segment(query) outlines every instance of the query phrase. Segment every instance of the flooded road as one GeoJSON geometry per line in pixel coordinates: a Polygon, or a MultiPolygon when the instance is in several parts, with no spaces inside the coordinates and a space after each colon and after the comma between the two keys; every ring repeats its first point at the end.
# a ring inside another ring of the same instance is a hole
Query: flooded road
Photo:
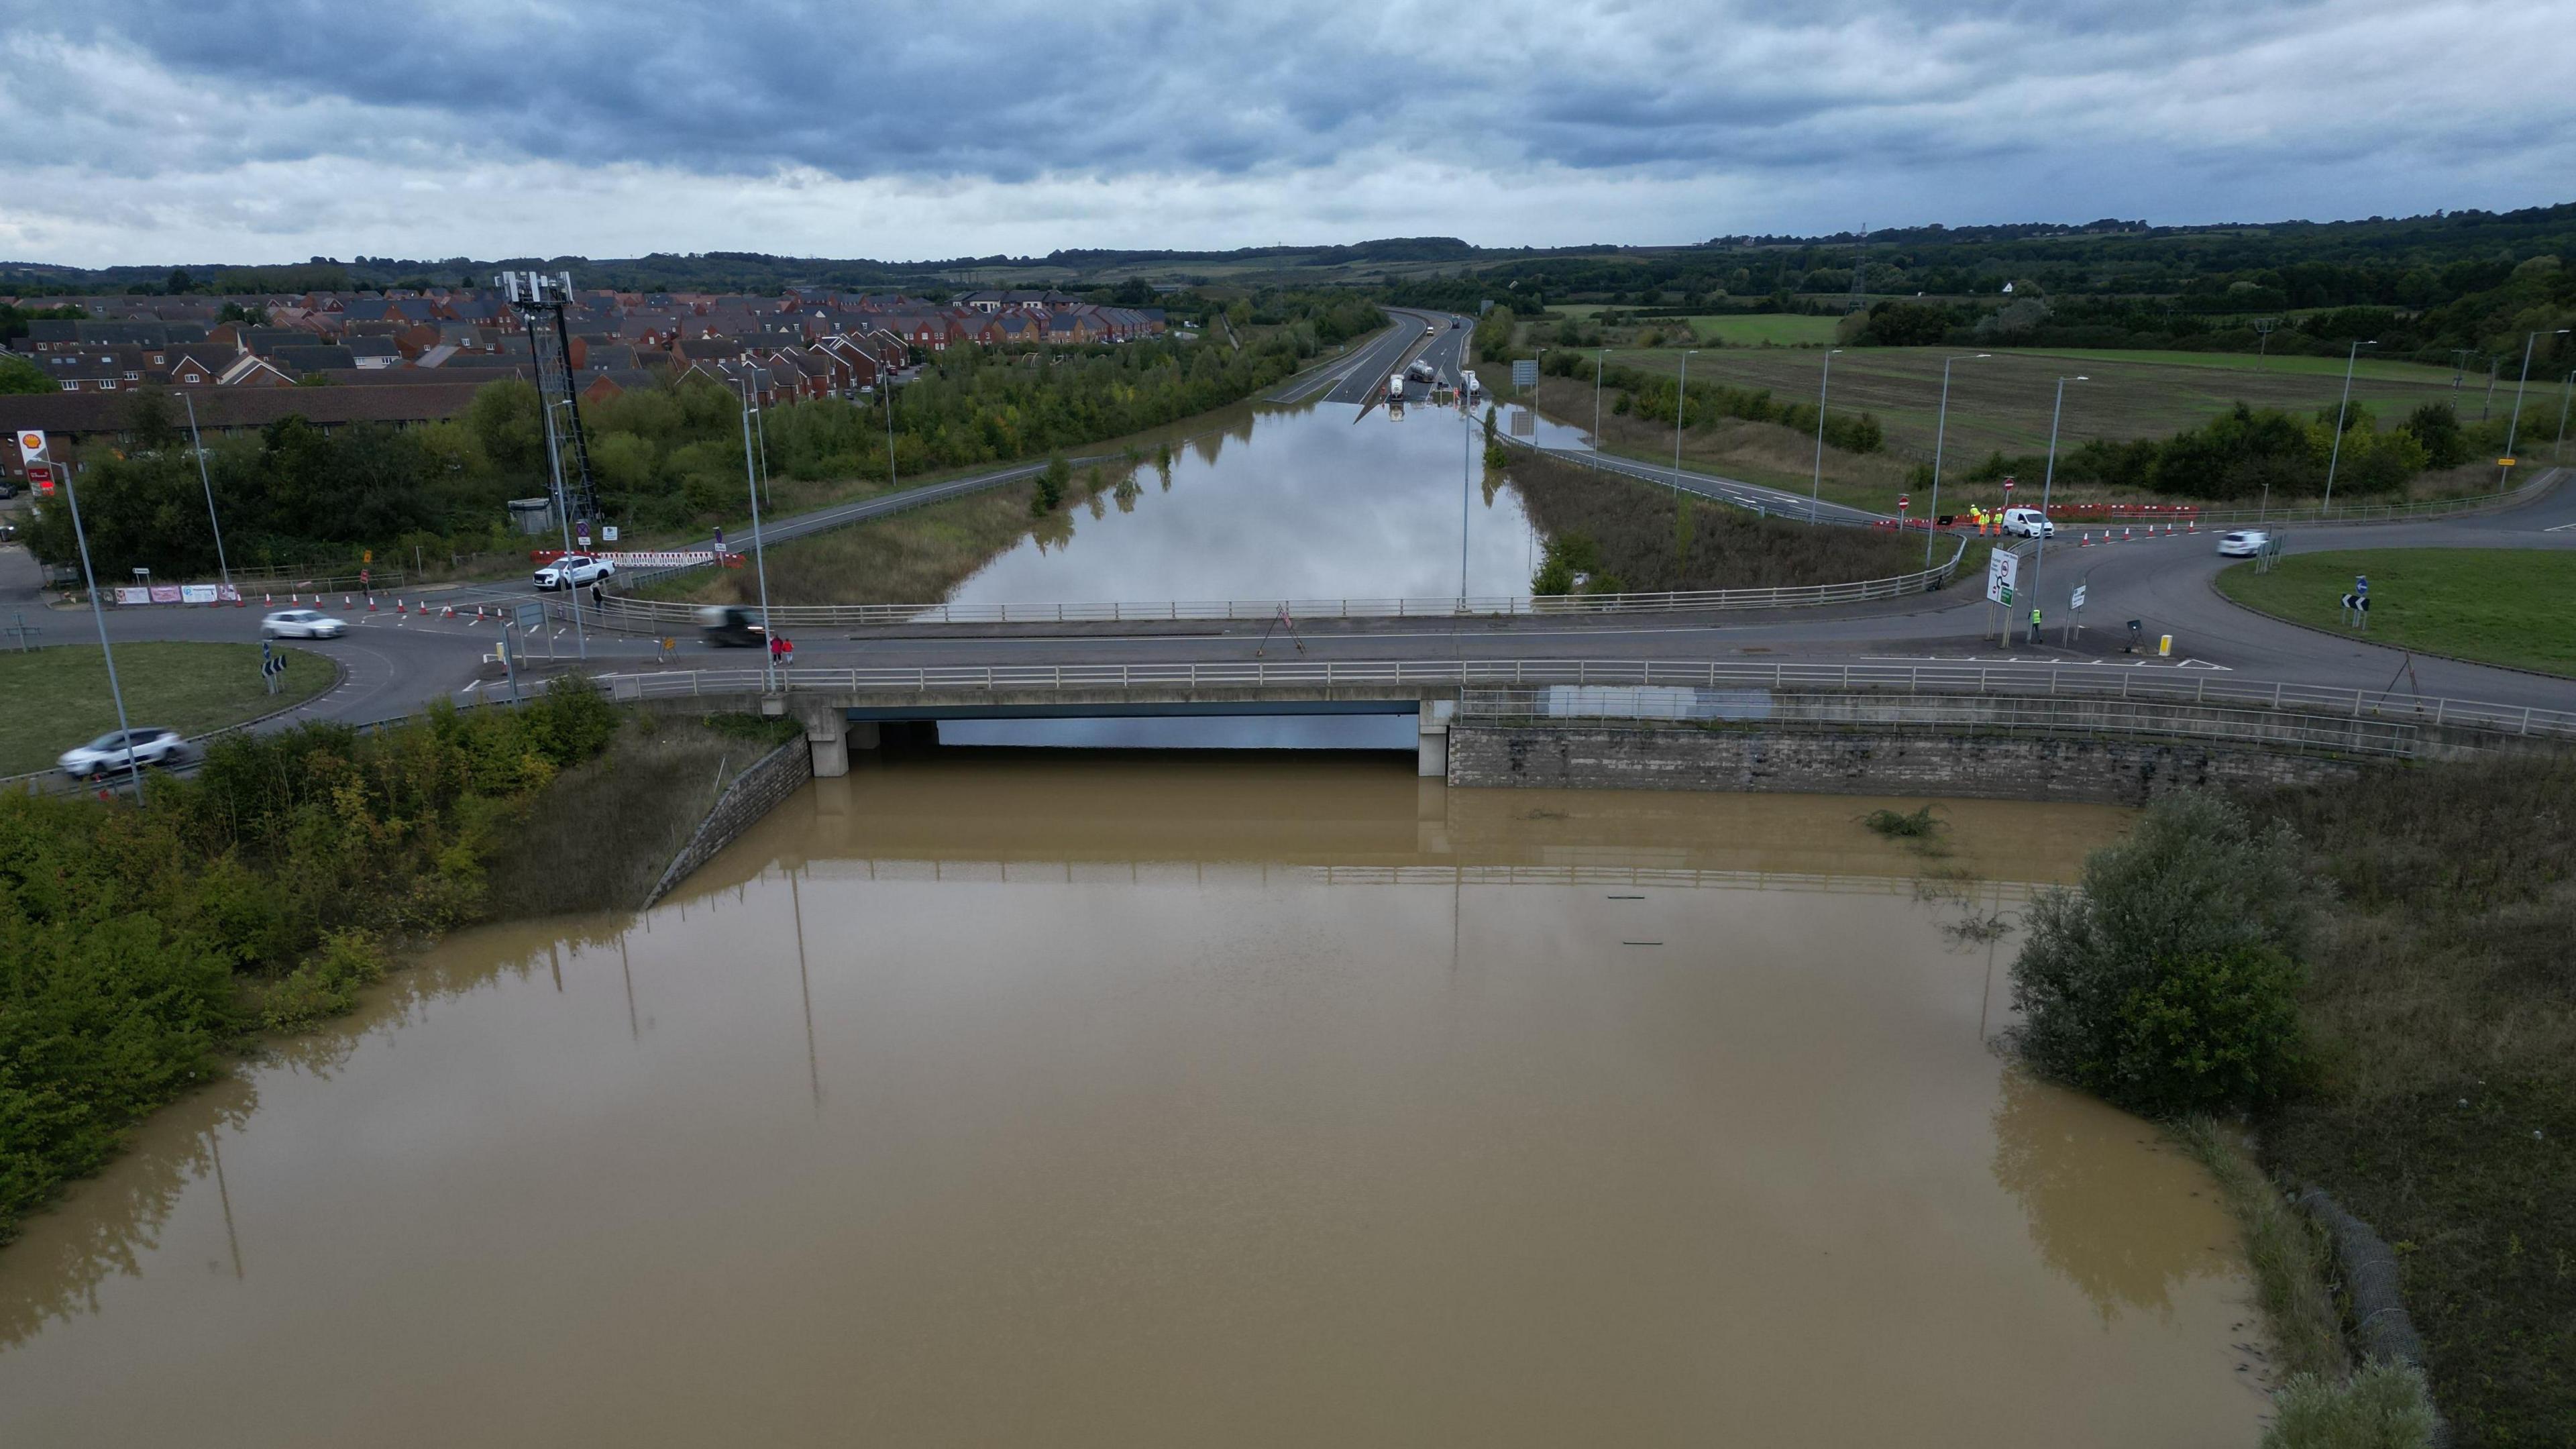
{"type": "Polygon", "coordinates": [[[2252,1445],[2261,1405],[2239,1351],[2253,1314],[2229,1228],[2204,1177],[2138,1121],[2025,1079],[1989,1051],[2012,948],[1960,940],[1959,921],[2015,911],[2028,882],[2063,878],[2127,818],[2112,809],[1966,801],[1946,805],[1959,853],[1930,862],[1856,823],[1875,802],[1827,797],[1453,791],[1412,778],[1409,758],[1140,756],[958,751],[863,764],[792,799],[652,914],[464,933],[340,1025],[155,1118],[132,1151],[0,1256],[0,1444],[1652,1445],[2252,1445]],[[1980,879],[1920,901],[1926,865],[1980,879]]]}
{"type": "Polygon", "coordinates": [[[1482,435],[1451,408],[1362,409],[1341,403],[1282,410],[1242,410],[1231,424],[1176,447],[1168,474],[1149,461],[1087,503],[1070,505],[953,591],[949,602],[985,604],[1065,601],[1454,598],[1461,588],[1461,525],[1466,529],[1466,591],[1477,596],[1525,594],[1535,561],[1535,535],[1515,492],[1483,486],[1482,435]]]}

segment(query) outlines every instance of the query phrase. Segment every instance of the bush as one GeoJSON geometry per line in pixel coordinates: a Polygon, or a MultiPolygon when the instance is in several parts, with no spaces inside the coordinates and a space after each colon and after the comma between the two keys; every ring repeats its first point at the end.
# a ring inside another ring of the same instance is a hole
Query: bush
{"type": "Polygon", "coordinates": [[[2088,856],[2080,892],[2048,891],[2032,907],[2030,940],[2012,968],[2014,1006],[2024,1015],[2018,1045],[2038,1071],[2149,1116],[2257,1106],[2279,1098],[2301,1071],[2300,1031],[2295,1009],[2307,898],[2292,836],[2279,827],[2258,834],[2238,807],[2213,794],[2170,796],[2150,808],[2128,839],[2088,856]]]}
{"type": "Polygon", "coordinates": [[[273,1030],[298,1030],[354,1007],[360,989],[382,978],[387,963],[383,949],[372,933],[355,929],[329,933],[318,952],[269,989],[262,1007],[262,1021],[273,1030]]]}
{"type": "Polygon", "coordinates": [[[2371,1364],[2342,1383],[2312,1374],[2294,1375],[2275,1398],[2276,1417],[2262,1437],[2262,1449],[2429,1449],[2436,1441],[2436,1418],[2421,1374],[2411,1367],[2381,1362],[2371,1364]]]}

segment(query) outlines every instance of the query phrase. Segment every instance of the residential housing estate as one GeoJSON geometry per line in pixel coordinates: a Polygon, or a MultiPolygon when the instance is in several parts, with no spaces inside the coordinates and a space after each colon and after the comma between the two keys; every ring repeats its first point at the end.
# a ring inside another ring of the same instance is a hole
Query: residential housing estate
{"type": "MultiPolygon", "coordinates": [[[[221,433],[299,415],[323,428],[365,420],[399,425],[447,418],[465,409],[477,387],[500,376],[534,377],[534,354],[519,316],[491,289],[430,289],[233,297],[125,296],[22,299],[29,306],[79,305],[87,319],[34,321],[9,347],[57,383],[58,392],[0,395],[0,428],[44,430],[60,463],[126,431],[134,391],[149,387],[184,393],[201,429],[221,433]]],[[[861,397],[927,357],[961,348],[1036,350],[1120,344],[1166,331],[1162,310],[1097,304],[1052,291],[971,292],[942,303],[901,295],[797,287],[777,296],[582,291],[567,312],[568,356],[586,401],[703,375],[766,406],[794,399],[861,397]]],[[[16,449],[0,450],[0,476],[24,476],[16,449]]]]}

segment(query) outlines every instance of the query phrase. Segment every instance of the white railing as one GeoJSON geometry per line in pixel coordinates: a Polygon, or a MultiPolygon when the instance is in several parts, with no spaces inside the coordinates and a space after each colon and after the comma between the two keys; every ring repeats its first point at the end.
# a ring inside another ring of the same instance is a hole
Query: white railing
{"type": "Polygon", "coordinates": [[[1455,718],[1545,726],[1655,722],[1718,726],[1738,724],[1769,730],[1922,730],[2017,734],[2182,737],[2292,749],[2407,758],[2416,754],[2419,726],[2415,722],[2243,705],[2086,696],[1830,693],[1655,687],[1554,686],[1530,689],[1467,689],[1455,718]]]}
{"type": "MultiPolygon", "coordinates": [[[[2058,667],[1968,663],[1868,664],[1565,660],[1291,661],[1009,665],[902,668],[795,668],[779,671],[786,690],[836,693],[1031,690],[1177,690],[1218,688],[1507,686],[1552,684],[1760,689],[1786,693],[1866,693],[2025,695],[2229,705],[2524,736],[2576,739],[2576,712],[2352,688],[2249,681],[2211,672],[2123,667],[2058,667]]],[[[620,699],[762,694],[768,690],[766,671],[758,668],[647,672],[599,676],[597,686],[620,699]]]]}
{"type": "MultiPolygon", "coordinates": [[[[782,629],[903,625],[1071,624],[1076,623],[1365,619],[1656,613],[1801,608],[1911,596],[1938,589],[1954,577],[1968,542],[1962,537],[1948,560],[1935,568],[1880,579],[1812,586],[1601,595],[1130,601],[954,604],[773,605],[767,612],[782,629]]],[[[650,630],[692,626],[699,604],[624,598],[607,599],[597,616],[610,626],[650,630]]]]}

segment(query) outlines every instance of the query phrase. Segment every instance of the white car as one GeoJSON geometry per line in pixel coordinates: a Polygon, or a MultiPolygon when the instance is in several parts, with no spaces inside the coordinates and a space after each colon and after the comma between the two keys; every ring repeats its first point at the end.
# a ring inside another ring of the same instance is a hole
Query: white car
{"type": "Polygon", "coordinates": [[[2036,538],[2054,538],[2055,526],[2038,507],[2014,507],[2005,509],[2002,518],[2002,531],[2008,535],[2036,538]]]}
{"type": "Polygon", "coordinates": [[[2229,557],[2254,557],[2260,555],[2270,541],[2270,535],[2264,530],[2236,530],[2221,534],[2217,541],[2216,551],[2219,555],[2229,557]]]}
{"type": "Polygon", "coordinates": [[[616,567],[611,562],[580,554],[571,554],[534,571],[535,586],[541,590],[585,587],[614,576],[616,567]]]}
{"type": "Polygon", "coordinates": [[[135,769],[183,764],[196,759],[196,751],[175,730],[158,727],[138,727],[123,731],[113,731],[64,753],[58,760],[58,767],[72,779],[86,779],[127,770],[129,757],[135,769]]]}
{"type": "Polygon", "coordinates": [[[268,613],[262,620],[261,631],[263,638],[335,638],[345,634],[349,626],[343,620],[325,615],[314,609],[292,609],[268,613]]]}

